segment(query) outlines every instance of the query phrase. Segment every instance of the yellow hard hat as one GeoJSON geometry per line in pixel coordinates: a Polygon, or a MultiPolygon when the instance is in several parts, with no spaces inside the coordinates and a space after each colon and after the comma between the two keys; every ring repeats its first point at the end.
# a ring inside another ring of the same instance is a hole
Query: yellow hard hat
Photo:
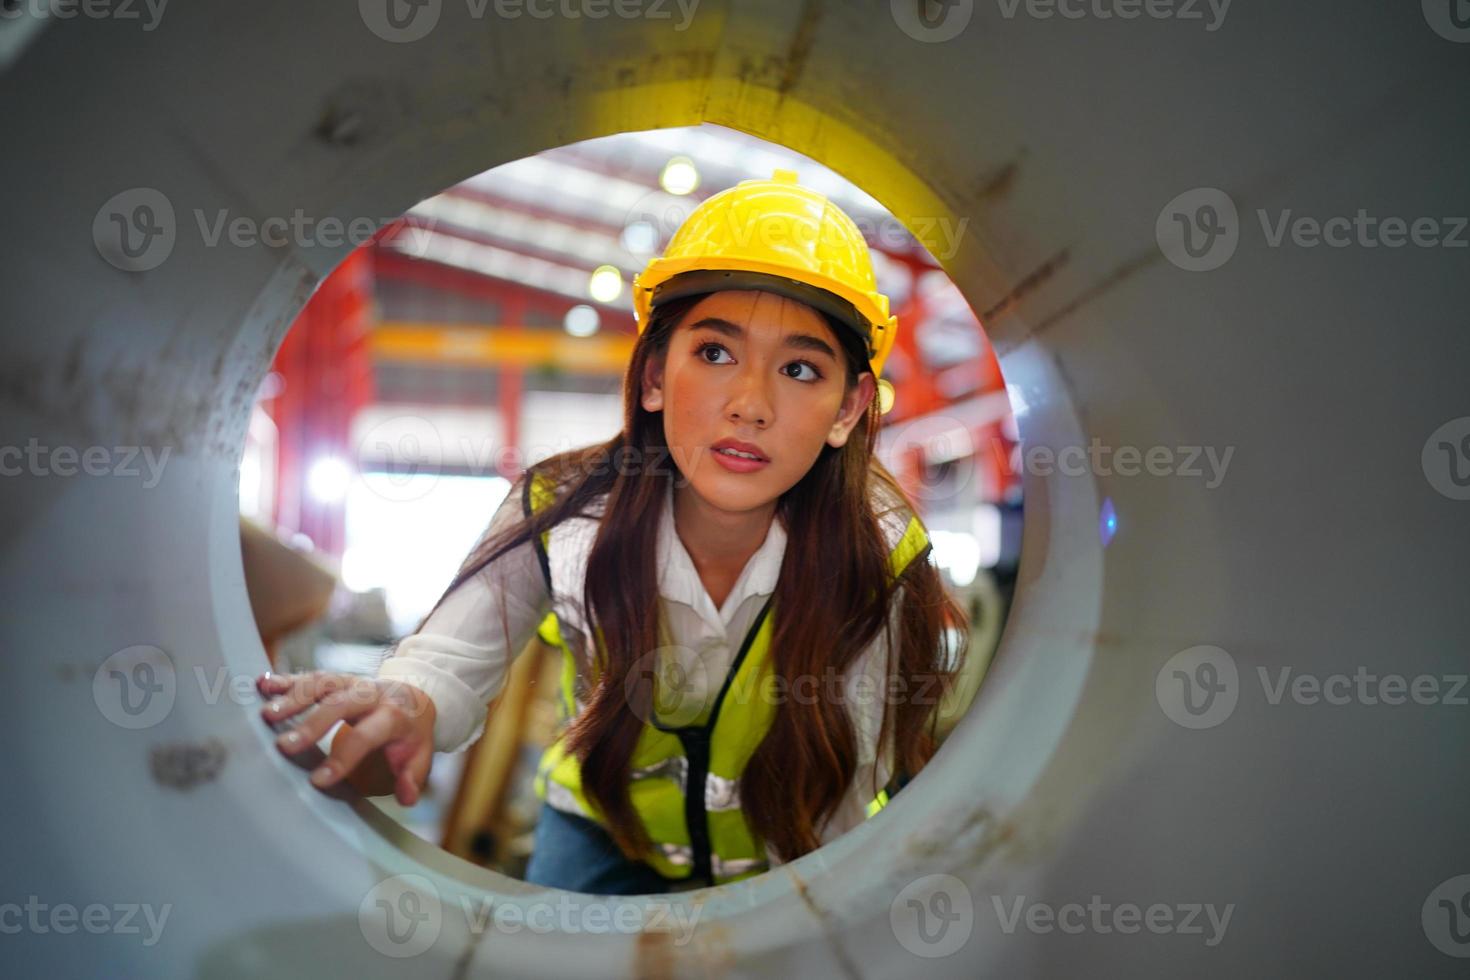
{"type": "Polygon", "coordinates": [[[673,298],[725,289],[761,289],[796,299],[831,315],[860,333],[867,346],[871,371],[878,377],[896,338],[897,318],[889,313],[889,297],[877,291],[870,252],[864,237],[850,217],[820,193],[798,184],[794,170],[776,170],[771,180],[747,179],[702,201],[675,232],[663,257],[654,258],[634,280],[633,297],[638,331],[642,333],[652,309],[673,298]]]}

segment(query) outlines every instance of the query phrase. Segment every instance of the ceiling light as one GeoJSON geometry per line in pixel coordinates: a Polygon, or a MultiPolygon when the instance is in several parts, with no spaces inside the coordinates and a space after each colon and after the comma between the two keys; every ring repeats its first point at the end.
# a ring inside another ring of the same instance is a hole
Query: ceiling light
{"type": "Polygon", "coordinates": [[[587,337],[596,333],[600,325],[600,318],[596,309],[589,305],[579,304],[569,309],[565,315],[563,325],[567,333],[575,337],[587,337]]]}
{"type": "Polygon", "coordinates": [[[686,156],[674,156],[666,163],[660,175],[660,184],[667,193],[678,195],[690,194],[699,185],[699,174],[693,160],[686,156]]]}
{"type": "Polygon", "coordinates": [[[615,300],[621,295],[623,284],[621,271],[613,265],[602,265],[593,271],[589,280],[588,287],[589,294],[593,299],[603,303],[610,303],[615,300]]]}
{"type": "Polygon", "coordinates": [[[887,414],[893,409],[895,398],[895,391],[893,385],[886,379],[879,379],[877,383],[880,414],[887,414]]]}

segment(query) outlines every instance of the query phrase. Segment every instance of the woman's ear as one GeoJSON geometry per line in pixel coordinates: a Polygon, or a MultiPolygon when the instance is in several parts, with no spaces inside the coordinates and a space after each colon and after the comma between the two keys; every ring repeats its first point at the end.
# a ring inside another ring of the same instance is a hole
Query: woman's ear
{"type": "Polygon", "coordinates": [[[871,372],[863,372],[845,396],[837,419],[834,423],[826,441],[836,449],[844,446],[851,432],[868,408],[876,392],[876,382],[871,372]]]}
{"type": "Polygon", "coordinates": [[[662,352],[649,355],[643,366],[641,393],[641,405],[648,412],[660,411],[664,408],[663,393],[663,380],[665,356],[662,352]]]}

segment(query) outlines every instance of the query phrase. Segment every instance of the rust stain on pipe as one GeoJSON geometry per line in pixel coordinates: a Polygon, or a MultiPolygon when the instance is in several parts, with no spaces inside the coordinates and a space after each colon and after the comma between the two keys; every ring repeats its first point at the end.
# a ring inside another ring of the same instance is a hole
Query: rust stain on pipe
{"type": "Polygon", "coordinates": [[[982,325],[1011,311],[1022,301],[1052,277],[1070,258],[1070,249],[1063,249],[1022,278],[999,301],[978,315],[982,325]]]}
{"type": "Polygon", "coordinates": [[[777,93],[783,99],[801,77],[815,40],[816,28],[822,17],[822,0],[810,0],[804,5],[801,17],[785,59],[784,69],[777,87],[777,93]]]}
{"type": "Polygon", "coordinates": [[[226,763],[228,756],[227,746],[221,740],[211,737],[198,742],[184,742],[153,746],[150,752],[150,772],[157,783],[174,789],[187,790],[215,779],[226,763]]]}
{"type": "Polygon", "coordinates": [[[1138,273],[1161,259],[1163,254],[1156,248],[1151,248],[1123,263],[1091,287],[1077,295],[1074,299],[1046,316],[1035,324],[1028,336],[1036,336],[1084,306],[1109,292],[1138,273]]]}
{"type": "Polygon", "coordinates": [[[632,975],[643,980],[671,980],[675,976],[673,951],[670,933],[660,930],[643,930],[637,936],[635,942],[632,975]]]}
{"type": "Polygon", "coordinates": [[[794,885],[796,893],[820,925],[824,939],[831,950],[844,975],[855,980],[860,980],[860,975],[833,929],[832,924],[827,912],[817,905],[810,895],[806,882],[787,864],[785,868],[794,885]]]}

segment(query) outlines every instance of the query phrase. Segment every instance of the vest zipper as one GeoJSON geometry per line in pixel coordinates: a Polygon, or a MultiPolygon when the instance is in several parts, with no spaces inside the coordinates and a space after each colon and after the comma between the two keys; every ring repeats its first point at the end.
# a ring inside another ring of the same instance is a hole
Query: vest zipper
{"type": "Polygon", "coordinates": [[[705,794],[710,762],[710,751],[712,739],[726,695],[743,663],[773,604],[774,595],[768,598],[747,633],[737,654],[728,670],[710,713],[704,724],[673,728],[667,728],[651,720],[653,727],[677,736],[684,750],[688,765],[685,784],[685,817],[693,856],[691,877],[712,888],[715,883],[712,868],[712,857],[705,794]]]}
{"type": "Polygon", "coordinates": [[[688,763],[685,793],[685,817],[690,839],[693,861],[691,877],[709,887],[713,886],[712,858],[705,800],[705,791],[710,761],[710,731],[704,728],[683,728],[675,731],[683,747],[688,763]]]}

